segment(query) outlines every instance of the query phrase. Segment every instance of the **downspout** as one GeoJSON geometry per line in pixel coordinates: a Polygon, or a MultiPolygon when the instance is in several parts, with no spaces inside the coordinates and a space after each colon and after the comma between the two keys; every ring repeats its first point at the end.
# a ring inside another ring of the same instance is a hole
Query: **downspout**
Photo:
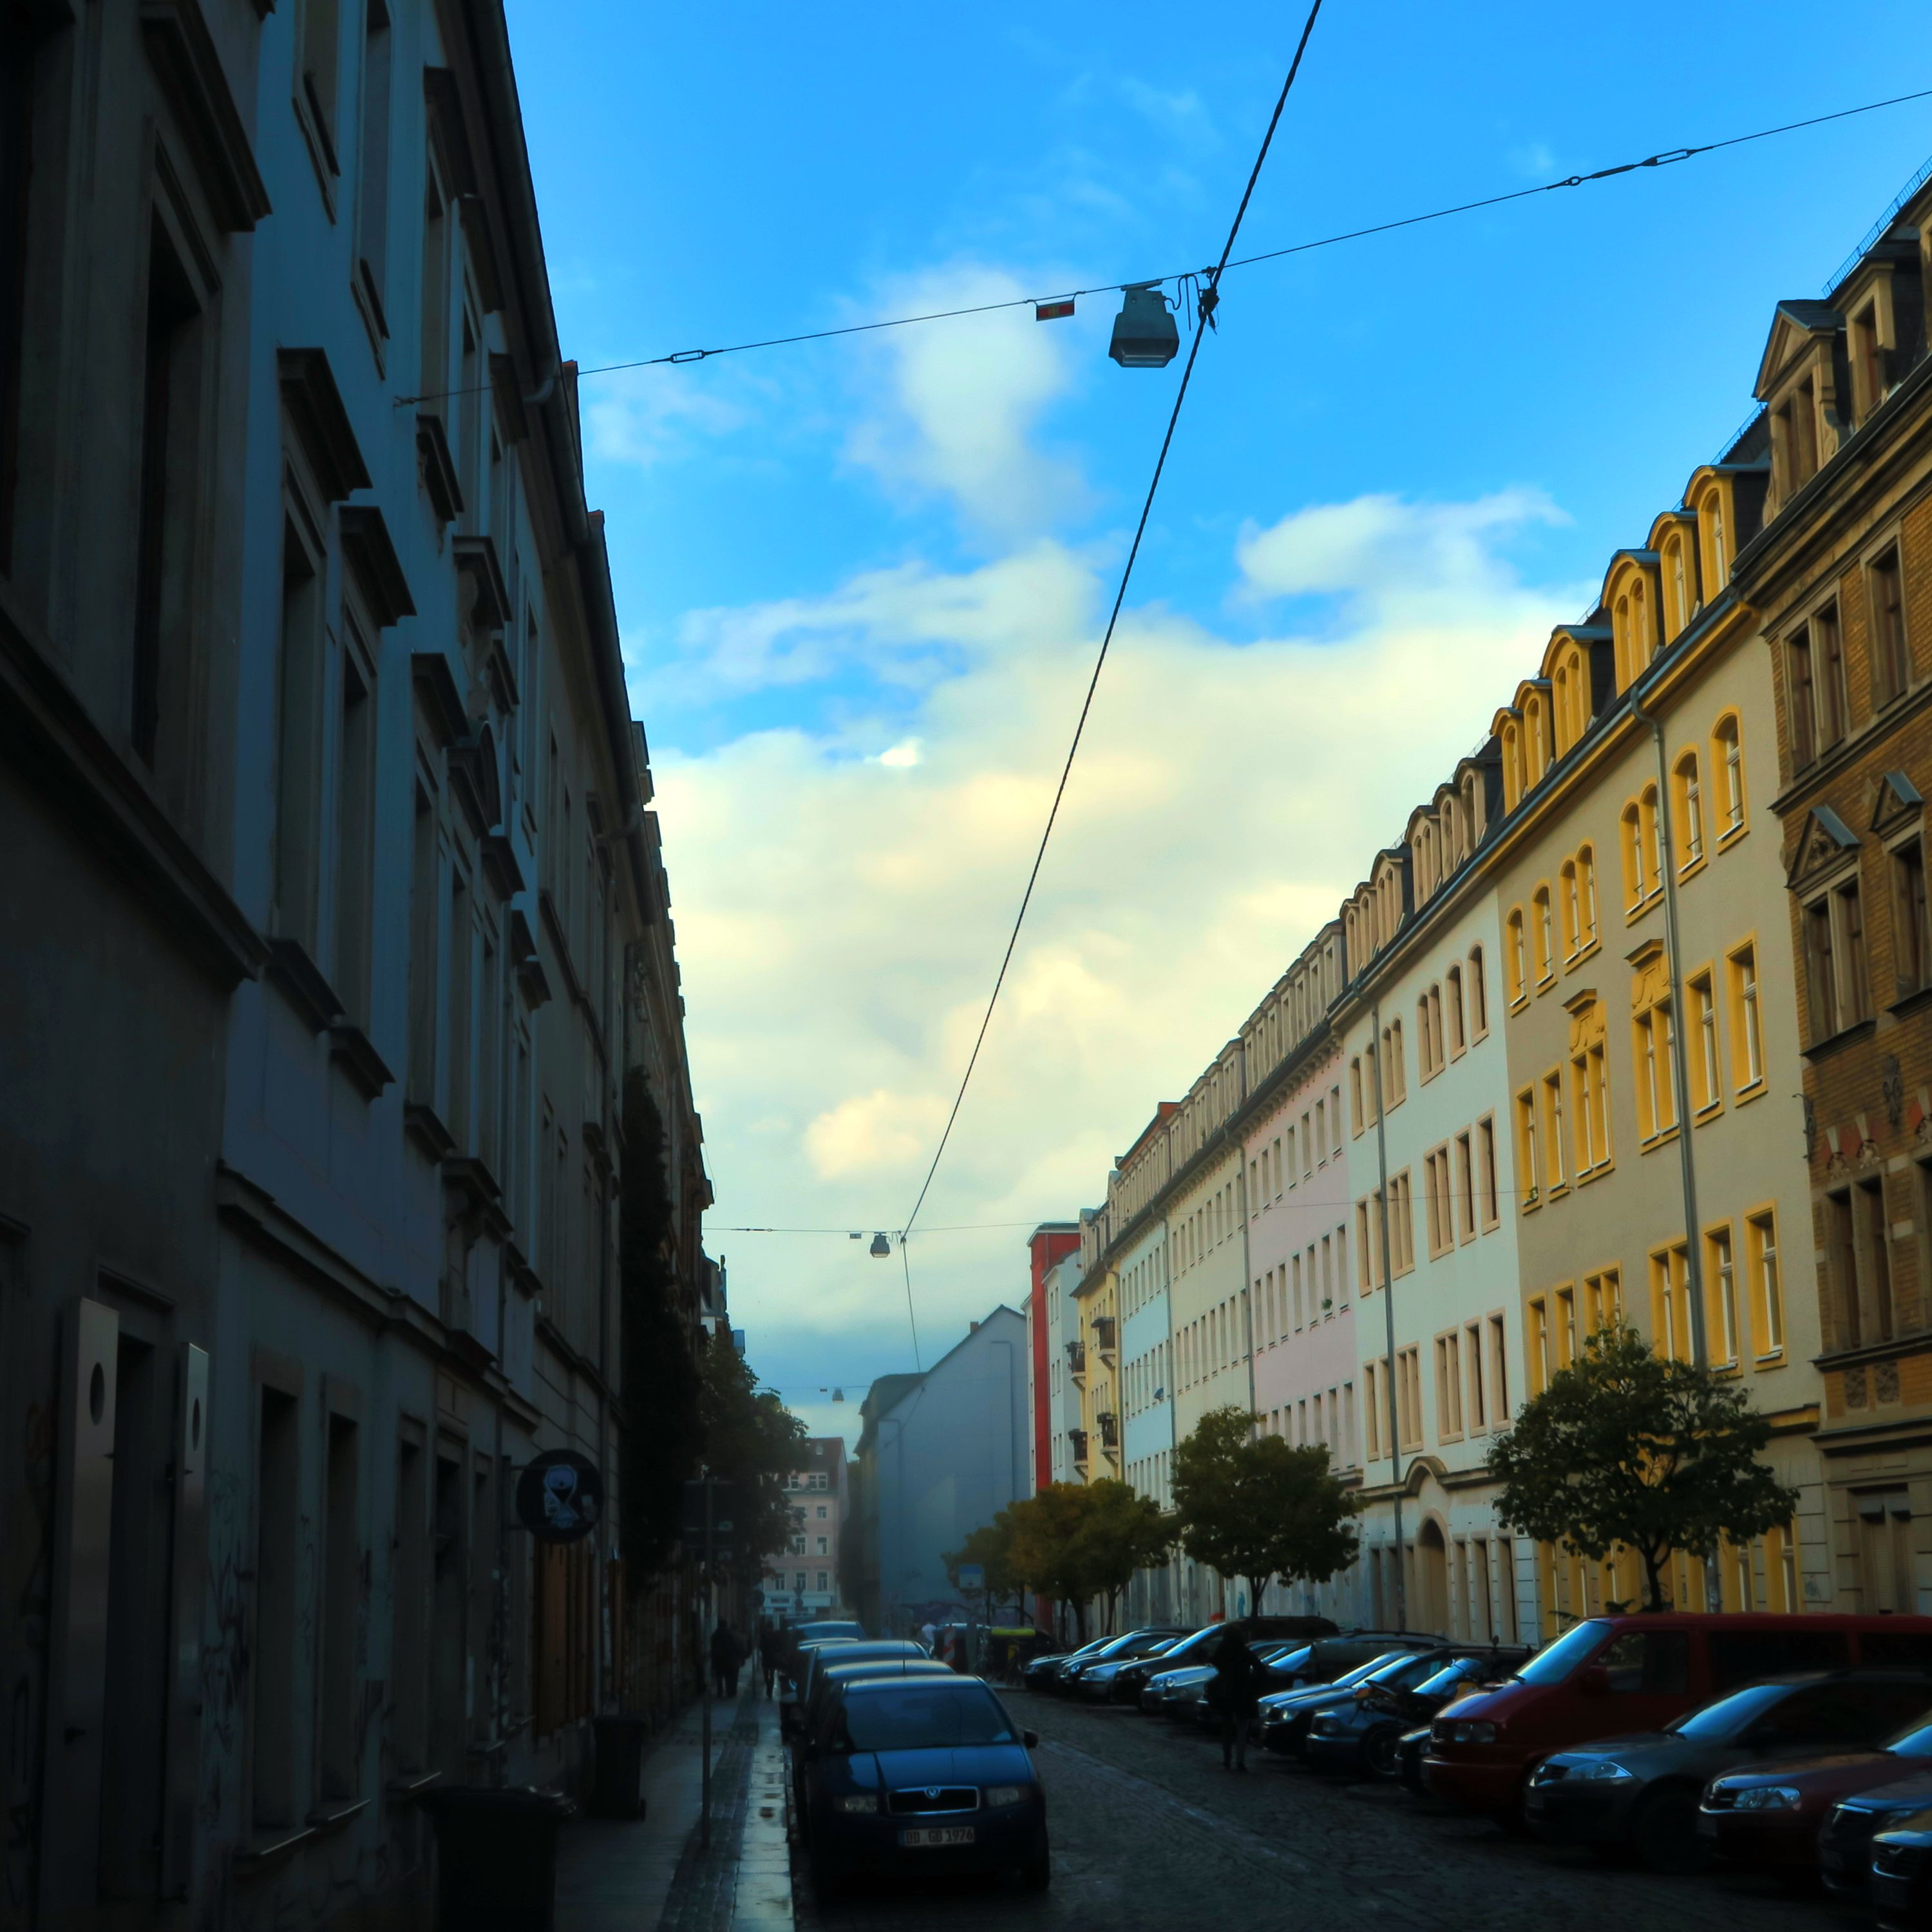
{"type": "Polygon", "coordinates": [[[1392,1479],[1394,1544],[1394,1622],[1398,1631],[1406,1629],[1406,1564],[1402,1505],[1402,1474],[1400,1459],[1399,1413],[1396,1390],[1396,1357],[1385,1128],[1385,1074],[1378,999],[1371,1009],[1378,1179],[1378,1222],[1387,1354],[1387,1402],[1392,1479]]]}
{"type": "MultiPolygon", "coordinates": [[[[1253,1329],[1253,1312],[1250,1276],[1250,1204],[1246,1179],[1247,1166],[1244,1143],[1238,1138],[1234,1142],[1241,1218],[1243,1265],[1241,1288],[1251,1439],[1258,1427],[1253,1329]]],[[[1240,1104],[1244,1106],[1248,1095],[1246,1040],[1240,1040],[1240,1104]]],[[[1263,1612],[1259,1597],[1250,1606],[1249,1616],[1258,1617],[1263,1612]]]]}
{"type": "MultiPolygon", "coordinates": [[[[1682,972],[1670,790],[1664,734],[1660,719],[1645,709],[1634,686],[1629,701],[1631,717],[1652,734],[1657,764],[1658,796],[1657,818],[1664,890],[1672,1043],[1671,1064],[1676,1094],[1682,1188],[1686,1224],[1686,1272],[1694,1364],[1701,1369],[1709,1365],[1702,1263],[1702,1234],[1697,1205],[1684,1018],[1686,1012],[1682,972]]],[[[1721,1612],[1721,1582],[1714,1544],[1704,1550],[1706,1608],[1713,1613],[1721,1612]]]]}

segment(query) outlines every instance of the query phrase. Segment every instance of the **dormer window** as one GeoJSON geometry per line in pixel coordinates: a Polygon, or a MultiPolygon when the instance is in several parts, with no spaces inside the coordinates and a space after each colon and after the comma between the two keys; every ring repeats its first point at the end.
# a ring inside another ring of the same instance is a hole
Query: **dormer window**
{"type": "Polygon", "coordinates": [[[1808,371],[1791,386],[1772,412],[1772,430],[1774,482],[1780,502],[1790,499],[1816,473],[1820,463],[1816,387],[1814,376],[1808,371]]]}
{"type": "Polygon", "coordinates": [[[1886,358],[1876,296],[1852,317],[1850,331],[1851,357],[1857,414],[1861,422],[1882,401],[1887,392],[1886,358]]]}
{"type": "Polygon", "coordinates": [[[1666,580],[1670,600],[1670,632],[1672,638],[1688,624],[1690,614],[1690,592],[1687,577],[1684,545],[1681,539],[1672,538],[1665,550],[1666,580]]]}

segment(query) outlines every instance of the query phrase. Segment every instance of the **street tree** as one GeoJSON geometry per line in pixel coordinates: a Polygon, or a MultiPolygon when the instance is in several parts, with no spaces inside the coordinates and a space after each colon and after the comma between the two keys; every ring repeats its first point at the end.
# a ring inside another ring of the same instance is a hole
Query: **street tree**
{"type": "Polygon", "coordinates": [[[1008,1519],[1007,1563],[1012,1581],[1072,1610],[1078,1631],[1084,1641],[1086,1603],[1095,1593],[1090,1552],[1079,1536],[1092,1508],[1090,1491],[1086,1485],[1053,1481],[1002,1512],[1008,1519]]]}
{"type": "Polygon", "coordinates": [[[1620,1546],[1634,1552],[1645,1569],[1646,1609],[1668,1608],[1665,1579],[1676,1552],[1708,1552],[1722,1537],[1741,1543],[1790,1522],[1799,1496],[1760,1460],[1771,1435],[1768,1419],[1753,1407],[1742,1384],[1705,1367],[1657,1353],[1634,1328],[1613,1324],[1588,1336],[1576,1361],[1556,1372],[1490,1450],[1486,1466],[1502,1486],[1496,1505],[1502,1521],[1536,1540],[1559,1544],[1580,1557],[1600,1562],[1620,1546]]]}
{"type": "Polygon", "coordinates": [[[1106,1598],[1106,1630],[1114,1630],[1118,1599],[1136,1572],[1165,1560],[1174,1543],[1173,1523],[1152,1499],[1139,1495],[1128,1483],[1103,1478],[1086,1487],[1086,1516],[1076,1532],[1077,1565],[1090,1593],[1106,1598]]]}
{"type": "Polygon", "coordinates": [[[700,1348],[698,1405],[705,1464],[718,1480],[734,1485],[731,1568],[747,1588],[754,1582],[766,1558],[786,1549],[802,1522],[785,1480],[808,1461],[806,1427],[771,1390],[760,1389],[753,1373],[726,1332],[721,1332],[700,1348]]]}
{"type": "Polygon", "coordinates": [[[1269,1582],[1324,1582],[1354,1562],[1358,1544],[1354,1493],[1330,1470],[1328,1450],[1320,1445],[1293,1445],[1280,1436],[1254,1436],[1252,1417],[1240,1407],[1231,1406],[1208,1413],[1174,1451],[1173,1472],[1175,1523],[1181,1548],[1224,1577],[1244,1578],[1256,1610],[1269,1582]]]}
{"type": "Polygon", "coordinates": [[[1002,1509],[990,1522],[976,1528],[958,1550],[943,1553],[942,1560],[955,1589],[961,1588],[960,1573],[963,1565],[978,1564],[982,1570],[988,1604],[1013,1594],[1019,1581],[1012,1572],[1010,1550],[1012,1530],[1010,1509],[1002,1509]]]}

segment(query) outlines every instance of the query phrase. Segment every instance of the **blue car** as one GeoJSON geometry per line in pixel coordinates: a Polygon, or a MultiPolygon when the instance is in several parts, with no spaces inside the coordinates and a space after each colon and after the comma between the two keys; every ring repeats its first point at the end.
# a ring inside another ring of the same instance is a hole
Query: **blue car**
{"type": "Polygon", "coordinates": [[[833,1895],[850,1878],[862,1874],[1016,1870],[1029,1889],[1046,1890],[1052,1876],[1044,1795],[1030,1754],[1036,1737],[1018,1728],[992,1690],[978,1678],[920,1677],[886,1679],[858,1677],[830,1688],[801,1748],[803,1810],[814,1886],[822,1898],[833,1895]]]}

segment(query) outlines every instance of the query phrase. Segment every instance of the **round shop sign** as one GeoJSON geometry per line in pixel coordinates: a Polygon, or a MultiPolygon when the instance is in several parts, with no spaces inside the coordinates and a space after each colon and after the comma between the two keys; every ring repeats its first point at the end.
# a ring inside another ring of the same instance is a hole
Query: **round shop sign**
{"type": "Polygon", "coordinates": [[[597,1466],[579,1451],[556,1448],[539,1454],[523,1468],[516,1490],[517,1514],[523,1526],[542,1540],[558,1544],[574,1543],[589,1534],[601,1520],[604,1500],[603,1480],[597,1466]]]}

